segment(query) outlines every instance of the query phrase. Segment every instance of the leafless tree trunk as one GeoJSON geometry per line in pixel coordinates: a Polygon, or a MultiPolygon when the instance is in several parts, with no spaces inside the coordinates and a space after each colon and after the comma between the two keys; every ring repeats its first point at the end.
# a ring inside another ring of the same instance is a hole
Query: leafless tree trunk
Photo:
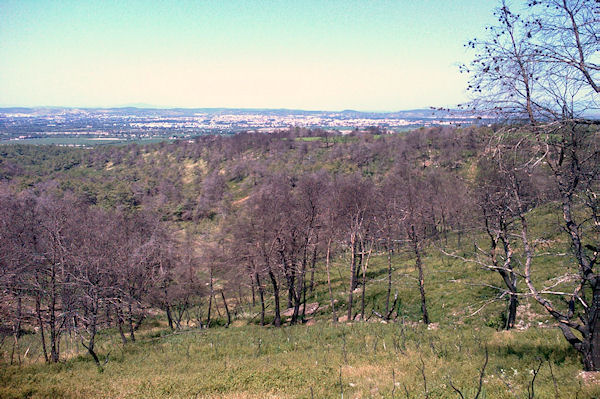
{"type": "Polygon", "coordinates": [[[119,306],[118,305],[115,309],[117,313],[116,316],[116,320],[118,327],[119,332],[122,342],[123,345],[127,344],[127,339],[123,329],[124,321],[123,313],[119,306]]]}
{"type": "Polygon", "coordinates": [[[417,235],[415,231],[414,225],[411,225],[409,235],[413,245],[413,250],[416,256],[415,261],[418,274],[419,289],[421,302],[421,308],[423,319],[423,321],[426,325],[430,323],[426,303],[426,298],[423,267],[421,259],[420,243],[417,235]]]}
{"type": "Polygon", "coordinates": [[[326,257],[326,268],[328,288],[330,299],[330,304],[332,312],[332,319],[335,324],[338,320],[335,308],[335,304],[332,287],[331,283],[330,268],[331,244],[332,240],[330,236],[327,242],[326,257]]]}
{"type": "MultiPolygon", "coordinates": [[[[369,260],[372,252],[374,244],[372,240],[370,243],[368,252],[366,254],[366,259],[365,257],[365,253],[361,251],[361,257],[362,281],[361,304],[361,316],[362,320],[366,320],[365,309],[366,284],[366,274],[368,267],[369,260]]],[[[364,247],[362,244],[361,246],[364,252],[364,247]]]]}
{"type": "Polygon", "coordinates": [[[392,248],[390,244],[390,240],[388,237],[386,247],[387,251],[388,269],[388,276],[386,298],[386,308],[385,315],[390,314],[390,299],[392,288],[392,270],[393,272],[392,265],[392,248]]]}
{"type": "Polygon", "coordinates": [[[353,290],[355,289],[356,283],[356,235],[353,231],[351,234],[351,261],[350,276],[351,274],[350,287],[348,297],[348,303],[347,318],[349,322],[353,320],[352,310],[353,302],[353,290]]]}
{"type": "Polygon", "coordinates": [[[213,269],[212,265],[210,266],[209,267],[209,299],[207,315],[207,321],[206,326],[210,329],[211,319],[212,304],[214,296],[213,273],[213,269]]]}
{"type": "Polygon", "coordinates": [[[265,310],[264,293],[264,289],[261,283],[259,273],[255,271],[255,279],[259,294],[261,309],[260,326],[265,325],[265,310]]]}
{"type": "Polygon", "coordinates": [[[229,326],[231,323],[231,317],[228,305],[223,290],[221,290],[221,294],[226,312],[227,316],[227,322],[226,327],[230,327],[229,326]]]}
{"type": "Polygon", "coordinates": [[[277,327],[281,326],[280,304],[279,287],[277,283],[277,280],[269,265],[268,272],[273,287],[273,291],[275,306],[275,317],[273,323],[273,325],[277,327]]]}
{"type": "Polygon", "coordinates": [[[41,309],[41,305],[39,296],[36,295],[36,312],[38,320],[39,325],[40,333],[41,344],[45,360],[48,364],[49,360],[49,359],[46,346],[46,342],[44,329],[44,325],[42,317],[41,309]]]}

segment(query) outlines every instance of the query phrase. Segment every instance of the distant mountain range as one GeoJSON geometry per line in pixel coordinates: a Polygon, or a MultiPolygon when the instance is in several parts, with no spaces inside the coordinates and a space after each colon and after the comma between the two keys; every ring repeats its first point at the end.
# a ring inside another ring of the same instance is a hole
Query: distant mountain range
{"type": "Polygon", "coordinates": [[[25,114],[38,116],[64,114],[88,113],[147,116],[153,115],[168,116],[194,116],[198,114],[215,115],[223,114],[232,115],[240,115],[259,114],[269,116],[306,115],[323,116],[334,116],[346,118],[386,119],[384,118],[401,119],[442,119],[455,117],[464,118],[469,115],[464,111],[458,110],[418,109],[389,112],[369,112],[352,110],[334,111],[313,111],[290,109],[246,108],[159,108],[137,107],[92,108],[78,107],[9,107],[0,109],[0,114],[25,114]]]}
{"type": "MultiPolygon", "coordinates": [[[[332,117],[342,119],[398,119],[413,120],[417,119],[426,120],[460,120],[474,119],[479,117],[491,121],[493,117],[482,115],[478,116],[469,111],[458,109],[448,109],[426,108],[385,112],[348,110],[336,111],[322,111],[293,109],[249,108],[227,108],[223,107],[211,108],[156,108],[142,104],[138,106],[130,106],[103,108],[77,107],[0,107],[0,114],[18,114],[44,117],[45,116],[88,114],[96,114],[117,116],[166,117],[187,117],[198,116],[198,114],[211,116],[220,115],[259,115],[280,117],[287,116],[309,116],[332,117]]],[[[593,119],[600,119],[600,109],[586,112],[585,117],[593,119]]]]}

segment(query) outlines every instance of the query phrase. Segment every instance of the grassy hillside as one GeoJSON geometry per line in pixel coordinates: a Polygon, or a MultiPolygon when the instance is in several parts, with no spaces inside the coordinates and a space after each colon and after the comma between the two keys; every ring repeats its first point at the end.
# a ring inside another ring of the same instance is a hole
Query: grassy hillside
{"type": "MultiPolygon", "coordinates": [[[[475,397],[481,381],[481,398],[600,398],[600,383],[595,373],[581,373],[580,355],[569,345],[546,312],[528,296],[522,278],[518,283],[519,307],[514,331],[501,331],[506,322],[507,296],[499,273],[482,268],[483,250],[489,248],[489,238],[484,232],[477,202],[465,192],[476,186],[489,129],[444,130],[434,129],[393,136],[295,137],[291,135],[239,135],[229,139],[205,137],[193,143],[179,142],[140,146],[100,147],[93,149],[21,146],[0,146],[0,177],[6,197],[23,190],[57,196],[68,191],[91,208],[119,209],[127,213],[152,211],[181,245],[172,248],[203,247],[231,244],[236,236],[235,226],[253,210],[252,202],[275,175],[284,175],[292,188],[303,174],[324,170],[330,180],[353,174],[381,188],[386,179],[409,168],[429,178],[429,190],[419,197],[423,214],[431,213],[421,249],[427,305],[432,325],[423,325],[415,255],[403,228],[394,233],[392,300],[396,297],[393,319],[384,323],[377,314],[384,313],[387,293],[388,261],[384,236],[378,237],[366,271],[365,314],[352,323],[332,323],[323,238],[335,230],[319,229],[320,241],[303,252],[315,250],[315,288],[306,292],[306,303],[313,308],[302,325],[290,325],[290,317],[283,317],[283,327],[260,326],[258,291],[253,299],[245,247],[256,245],[240,233],[239,246],[232,246],[227,254],[190,254],[190,268],[196,284],[179,330],[169,330],[163,306],[155,298],[163,290],[145,291],[134,316],[147,315],[135,342],[121,343],[116,315],[127,310],[120,297],[107,297],[99,314],[100,328],[95,349],[103,363],[100,370],[83,347],[78,326],[63,329],[59,364],[45,364],[31,298],[25,302],[28,314],[17,347],[14,343],[9,320],[0,324],[0,398],[43,397],[103,397],[294,398],[359,397],[430,398],[475,397]],[[215,268],[211,328],[198,328],[207,321],[209,265],[215,268]],[[221,295],[226,296],[233,320],[228,329],[225,307],[221,295]]],[[[561,229],[559,204],[549,191],[542,191],[526,212],[530,235],[535,238],[534,283],[558,291],[572,284],[577,272],[566,233],[561,229]]],[[[338,317],[347,313],[352,257],[348,234],[336,235],[331,263],[331,284],[338,317]]],[[[264,268],[260,270],[265,296],[267,325],[274,319],[273,290],[264,268]]],[[[287,303],[285,272],[275,251],[271,260],[276,265],[284,314],[287,303]]],[[[519,274],[523,272],[523,243],[513,240],[514,264],[519,274]]],[[[363,286],[359,284],[354,293],[353,314],[359,313],[363,286]]],[[[7,289],[7,315],[13,316],[17,296],[7,289]]],[[[255,217],[259,221],[269,217],[272,196],[265,194],[266,212],[255,217]]],[[[292,219],[268,226],[263,231],[284,230],[292,219]]],[[[513,214],[508,233],[516,237],[520,223],[513,214]]],[[[176,313],[181,295],[166,308],[176,313]]],[[[189,281],[176,274],[175,289],[189,281]]],[[[251,266],[264,261],[255,253],[251,266]]],[[[408,192],[394,191],[398,196],[409,197],[408,192]]],[[[322,204],[333,203],[326,193],[322,204]]],[[[298,263],[301,251],[291,252],[298,263]]],[[[398,180],[397,186],[408,186],[408,181],[398,180]]],[[[348,221],[334,228],[347,229],[348,221]]]]}
{"type": "Polygon", "coordinates": [[[468,397],[473,397],[476,391],[487,348],[489,359],[482,381],[482,398],[524,398],[531,386],[534,371],[540,370],[534,384],[536,397],[588,398],[600,396],[600,388],[593,377],[580,375],[579,359],[556,330],[532,328],[525,331],[500,332],[488,327],[474,328],[460,326],[429,330],[413,323],[361,323],[333,325],[320,320],[315,325],[284,327],[279,329],[254,326],[193,330],[162,336],[164,330],[149,331],[140,342],[111,350],[109,360],[103,373],[99,373],[91,360],[84,354],[56,365],[34,364],[21,367],[13,366],[0,368],[0,396],[4,398],[39,397],[184,398],[334,398],[345,397],[413,397],[450,398],[458,396],[449,385],[449,380],[468,397]]]}

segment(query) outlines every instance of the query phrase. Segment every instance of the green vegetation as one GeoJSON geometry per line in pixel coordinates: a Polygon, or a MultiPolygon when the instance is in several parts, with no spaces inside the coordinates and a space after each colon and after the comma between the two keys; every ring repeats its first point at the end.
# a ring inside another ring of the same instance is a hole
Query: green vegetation
{"type": "Polygon", "coordinates": [[[598,106],[598,66],[592,62],[598,44],[597,1],[534,0],[516,12],[503,0],[484,36],[466,43],[475,52],[473,61],[461,69],[470,75],[468,90],[474,93],[470,108],[489,111],[517,124],[461,128],[438,127],[402,133],[386,132],[375,126],[346,134],[298,127],[269,134],[247,133],[150,144],[108,145],[74,149],[0,144],[0,397],[199,397],[206,398],[323,397],[452,398],[599,398],[600,394],[600,134],[598,121],[578,118],[598,106]]]}
{"type": "Polygon", "coordinates": [[[526,397],[533,377],[533,371],[539,369],[534,385],[537,397],[598,397],[600,390],[593,376],[580,375],[579,358],[555,329],[531,329],[524,331],[500,332],[488,327],[473,329],[469,327],[442,328],[428,331],[423,325],[405,324],[360,323],[335,325],[322,321],[310,326],[292,326],[279,329],[254,326],[185,331],[166,335],[166,330],[154,330],[137,343],[112,347],[105,370],[100,374],[88,355],[80,355],[59,364],[50,366],[41,363],[23,366],[3,366],[0,370],[0,396],[4,398],[37,397],[236,398],[305,397],[339,398],[344,391],[344,397],[404,397],[406,389],[414,397],[426,397],[422,369],[423,364],[429,398],[451,398],[457,396],[449,386],[449,379],[470,398],[475,394],[487,346],[489,361],[483,379],[482,398],[503,398],[526,397]]]}
{"type": "MultiPolygon", "coordinates": [[[[2,332],[0,347],[0,397],[202,397],[211,398],[316,397],[404,397],[459,398],[449,381],[469,399],[476,395],[487,349],[489,360],[483,375],[480,398],[531,397],[532,379],[536,397],[591,398],[600,395],[596,374],[582,374],[581,354],[565,341],[554,320],[531,296],[520,279],[515,327],[507,332],[507,297],[501,276],[483,265],[489,244],[478,199],[485,188],[479,185],[483,178],[495,183],[493,173],[481,174],[493,128],[436,128],[396,135],[353,134],[347,137],[295,137],[290,131],[272,135],[248,134],[142,145],[100,146],[91,149],[18,145],[0,146],[0,198],[6,205],[25,197],[20,209],[50,207],[35,218],[44,222],[56,205],[67,222],[55,232],[77,251],[64,251],[68,274],[80,278],[101,247],[82,251],[81,236],[115,249],[122,245],[104,238],[120,238],[129,250],[110,250],[102,260],[115,259],[108,284],[77,288],[86,293],[99,286],[105,296],[97,307],[77,303],[65,324],[57,364],[44,364],[34,298],[43,286],[35,278],[24,290],[3,275],[2,332]],[[293,320],[288,302],[290,270],[299,275],[312,258],[314,262],[314,287],[308,288],[313,268],[309,266],[300,287],[306,298],[290,299],[291,304],[318,304],[317,310],[293,320]],[[274,323],[274,288],[262,263],[268,255],[281,296],[282,327],[260,326],[261,312],[258,286],[264,290],[265,324],[274,323]],[[141,277],[148,286],[138,292],[126,274],[132,252],[148,254],[141,262],[151,271],[141,277]],[[352,261],[365,266],[364,279],[359,265],[351,323],[346,320],[352,261]],[[95,343],[98,365],[83,345],[89,337],[88,311],[98,315],[95,343]],[[331,289],[339,323],[333,323],[326,269],[327,238],[331,240],[331,289]],[[419,267],[413,246],[418,245],[430,324],[425,326],[419,284],[419,267]],[[354,226],[348,218],[347,203],[363,207],[369,224],[354,226]],[[12,334],[17,297],[24,297],[23,321],[18,334],[12,334]],[[386,317],[389,248],[392,266],[391,313],[386,317]],[[289,242],[271,253],[257,252],[263,242],[289,242]],[[310,205],[317,204],[316,223],[307,223],[310,205]],[[281,255],[295,259],[293,269],[287,269],[281,255]],[[135,343],[129,337],[128,318],[137,333],[135,343]],[[358,238],[357,250],[352,251],[353,233],[358,238]],[[380,223],[390,217],[392,228],[380,223]],[[125,320],[125,337],[118,334],[125,320]],[[364,286],[364,316],[361,306],[364,286]]],[[[528,232],[536,241],[534,285],[553,284],[557,276],[577,274],[569,237],[561,227],[559,202],[546,174],[533,174],[526,192],[528,232]]],[[[516,267],[521,274],[526,252],[522,241],[510,241],[516,267]]],[[[49,329],[49,300],[42,296],[42,321],[49,329]]],[[[515,238],[522,224],[513,213],[508,233],[515,238]]],[[[29,259],[18,242],[5,253],[29,259]]],[[[573,214],[579,218],[589,211],[577,203],[573,214]]],[[[555,284],[556,289],[570,289],[571,279],[555,284]]],[[[58,281],[70,296],[70,281],[58,281]]],[[[565,301],[556,308],[562,312],[570,305],[565,301]]],[[[16,218],[1,225],[13,229],[16,218]]],[[[13,257],[0,257],[10,267],[13,257]]],[[[51,245],[40,252],[56,250],[51,245]]]]}

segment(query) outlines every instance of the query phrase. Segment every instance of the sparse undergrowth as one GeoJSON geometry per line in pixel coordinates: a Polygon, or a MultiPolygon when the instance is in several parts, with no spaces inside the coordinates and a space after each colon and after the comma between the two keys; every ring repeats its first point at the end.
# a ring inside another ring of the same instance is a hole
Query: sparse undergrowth
{"type": "Polygon", "coordinates": [[[579,358],[555,329],[530,329],[526,331],[499,332],[490,328],[443,328],[428,331],[424,326],[399,323],[360,323],[332,325],[328,322],[319,322],[314,325],[271,328],[248,326],[226,329],[190,330],[175,334],[155,337],[148,335],[141,341],[121,349],[113,348],[104,372],[100,374],[89,356],[79,356],[56,365],[3,366],[0,372],[0,398],[37,397],[196,398],[331,398],[348,397],[408,397],[453,398],[459,396],[450,386],[450,380],[467,397],[475,396],[487,346],[489,360],[482,382],[482,398],[527,398],[535,371],[539,368],[534,385],[535,398],[588,398],[600,396],[600,386],[581,375],[579,358]]]}

